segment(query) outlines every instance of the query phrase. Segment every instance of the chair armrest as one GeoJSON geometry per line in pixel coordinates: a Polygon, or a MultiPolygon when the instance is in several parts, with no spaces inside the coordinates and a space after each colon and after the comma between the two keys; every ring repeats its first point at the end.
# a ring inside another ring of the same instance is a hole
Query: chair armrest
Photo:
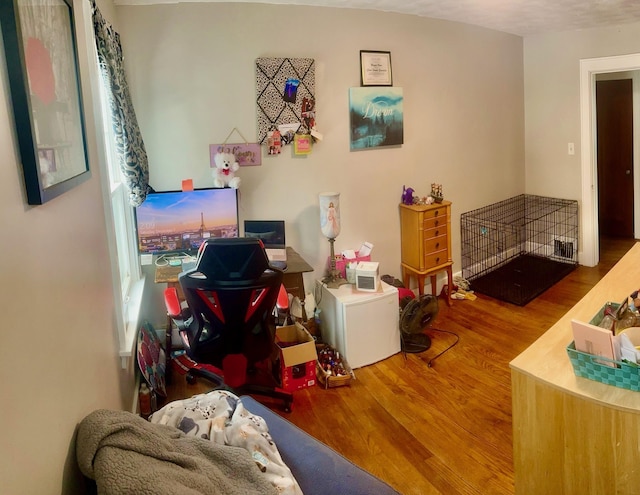
{"type": "Polygon", "coordinates": [[[164,294],[165,305],[167,310],[167,314],[172,318],[177,318],[181,319],[182,315],[182,311],[176,287],[169,287],[165,289],[164,294]]]}

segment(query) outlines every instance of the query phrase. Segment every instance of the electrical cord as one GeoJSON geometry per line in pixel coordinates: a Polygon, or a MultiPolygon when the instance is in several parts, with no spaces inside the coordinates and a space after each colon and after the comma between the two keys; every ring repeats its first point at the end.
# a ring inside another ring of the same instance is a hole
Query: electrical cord
{"type": "Polygon", "coordinates": [[[154,265],[158,267],[161,266],[165,266],[169,264],[169,262],[165,257],[164,255],[161,255],[157,257],[154,263],[156,264],[154,265]]]}
{"type": "Polygon", "coordinates": [[[451,331],[428,327],[428,331],[429,330],[445,333],[455,336],[455,341],[445,349],[435,356],[430,359],[427,364],[431,369],[433,361],[455,346],[459,341],[459,336],[455,333],[451,331]]]}
{"type": "Polygon", "coordinates": [[[160,254],[155,261],[155,266],[165,266],[169,265],[173,261],[180,260],[180,264],[184,263],[193,262],[197,260],[197,258],[193,256],[183,252],[175,255],[160,254]]]}
{"type": "MultiPolygon", "coordinates": [[[[459,342],[459,335],[451,331],[431,327],[427,327],[426,329],[443,333],[446,333],[455,336],[455,341],[445,349],[439,353],[435,356],[429,359],[427,365],[430,369],[434,361],[452,348],[459,342]]],[[[403,355],[406,362],[407,359],[407,352],[403,350],[403,355]]]]}

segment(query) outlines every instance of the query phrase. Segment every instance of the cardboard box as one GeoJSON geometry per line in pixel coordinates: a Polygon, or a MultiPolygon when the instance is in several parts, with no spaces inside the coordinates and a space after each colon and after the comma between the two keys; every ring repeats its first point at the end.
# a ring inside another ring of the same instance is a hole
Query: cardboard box
{"type": "Polygon", "coordinates": [[[317,354],[314,339],[300,323],[297,322],[293,325],[276,328],[276,344],[278,348],[278,355],[276,359],[276,370],[279,374],[282,389],[288,391],[293,391],[315,385],[316,381],[316,368],[317,354]]]}

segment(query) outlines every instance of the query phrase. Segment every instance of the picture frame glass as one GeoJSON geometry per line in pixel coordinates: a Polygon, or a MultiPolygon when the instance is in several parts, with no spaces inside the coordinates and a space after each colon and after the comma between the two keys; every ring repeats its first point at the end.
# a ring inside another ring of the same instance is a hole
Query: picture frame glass
{"type": "Polygon", "coordinates": [[[361,76],[361,86],[392,86],[392,80],[391,57],[390,52],[386,51],[372,51],[360,50],[361,76]]]}
{"type": "Polygon", "coordinates": [[[2,5],[0,15],[16,128],[29,204],[40,204],[55,197],[88,178],[88,167],[82,102],[75,44],[73,6],[66,0],[16,0],[2,5]]]}

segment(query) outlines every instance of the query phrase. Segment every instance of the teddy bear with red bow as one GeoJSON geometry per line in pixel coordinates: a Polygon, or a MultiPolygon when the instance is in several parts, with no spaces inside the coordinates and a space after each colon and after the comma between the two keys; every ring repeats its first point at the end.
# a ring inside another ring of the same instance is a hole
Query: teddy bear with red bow
{"type": "Polygon", "coordinates": [[[239,187],[240,181],[239,177],[235,176],[235,172],[240,168],[234,154],[230,153],[217,153],[214,157],[215,166],[213,171],[214,187],[219,188],[230,187],[236,189],[239,187]]]}

